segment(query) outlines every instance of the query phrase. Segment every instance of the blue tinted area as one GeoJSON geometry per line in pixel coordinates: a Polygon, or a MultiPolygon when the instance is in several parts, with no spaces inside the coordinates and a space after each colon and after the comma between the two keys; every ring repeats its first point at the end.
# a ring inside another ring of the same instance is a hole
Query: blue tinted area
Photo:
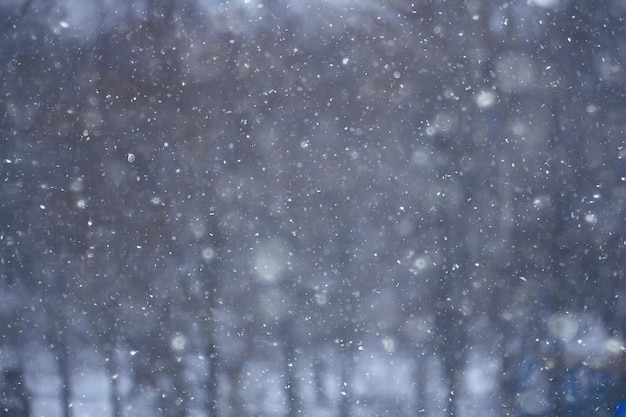
{"type": "Polygon", "coordinates": [[[373,417],[600,417],[623,416],[626,375],[626,9],[624,0],[0,0],[0,415],[62,417],[373,417]]]}

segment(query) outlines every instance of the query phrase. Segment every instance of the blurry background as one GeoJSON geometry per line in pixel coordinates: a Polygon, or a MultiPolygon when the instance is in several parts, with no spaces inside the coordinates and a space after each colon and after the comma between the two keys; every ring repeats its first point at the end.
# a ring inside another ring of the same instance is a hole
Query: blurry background
{"type": "Polygon", "coordinates": [[[304,0],[4,0],[0,5],[0,331],[1,405],[12,416],[99,416],[234,417],[257,416],[431,416],[612,416],[615,403],[626,394],[625,200],[626,196],[626,4],[620,0],[443,1],[347,0],[308,2],[304,0]]]}

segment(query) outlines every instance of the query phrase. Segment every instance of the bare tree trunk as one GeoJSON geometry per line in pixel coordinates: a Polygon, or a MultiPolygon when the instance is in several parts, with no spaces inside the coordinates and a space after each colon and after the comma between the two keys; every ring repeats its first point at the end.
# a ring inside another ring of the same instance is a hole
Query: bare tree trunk
{"type": "Polygon", "coordinates": [[[351,417],[351,408],[350,403],[352,399],[351,381],[353,360],[349,346],[341,349],[341,372],[339,408],[339,417],[351,417]]]}
{"type": "Polygon", "coordinates": [[[67,338],[64,330],[58,336],[55,348],[56,357],[59,368],[59,374],[61,381],[61,393],[62,417],[71,417],[72,393],[71,392],[71,373],[69,363],[69,356],[67,338]]]}
{"type": "Polygon", "coordinates": [[[174,383],[174,391],[175,417],[187,417],[189,414],[190,398],[185,377],[184,361],[179,357],[174,356],[172,359],[173,363],[174,373],[173,377],[174,383]]]}
{"type": "Polygon", "coordinates": [[[315,359],[313,365],[313,380],[315,392],[315,398],[317,406],[322,406],[328,404],[328,396],[325,389],[323,377],[325,372],[326,368],[323,358],[319,354],[315,359]]]}
{"type": "Polygon", "coordinates": [[[458,320],[452,312],[446,310],[440,313],[442,316],[442,324],[440,330],[444,335],[441,347],[439,347],[442,351],[442,358],[441,363],[444,373],[444,382],[446,386],[447,403],[445,414],[447,416],[454,417],[458,416],[457,407],[458,397],[461,386],[459,379],[461,373],[464,366],[465,350],[463,345],[464,341],[461,335],[463,331],[458,324],[458,320]]]}
{"type": "Polygon", "coordinates": [[[292,325],[293,318],[290,317],[285,319],[281,326],[282,340],[283,344],[285,391],[287,399],[287,417],[296,417],[302,412],[301,408],[302,402],[298,392],[298,384],[296,372],[297,370],[297,353],[295,337],[292,325]]]}
{"type": "Polygon", "coordinates": [[[228,404],[230,413],[230,417],[241,417],[246,415],[244,408],[243,401],[240,391],[241,381],[240,382],[241,371],[240,366],[236,366],[238,367],[233,367],[227,370],[226,374],[228,378],[229,384],[229,389],[228,404]]]}
{"type": "Polygon", "coordinates": [[[62,417],[71,417],[72,394],[71,387],[72,382],[70,364],[68,326],[66,316],[66,306],[63,302],[62,297],[65,292],[67,285],[65,276],[62,272],[54,286],[54,290],[58,298],[56,302],[52,301],[49,307],[50,316],[49,334],[54,346],[53,350],[55,354],[59,371],[59,376],[61,380],[61,395],[62,417]]]}
{"type": "Polygon", "coordinates": [[[208,415],[211,417],[219,417],[219,389],[218,372],[219,368],[218,363],[219,360],[218,355],[218,350],[215,342],[212,328],[209,330],[207,354],[209,362],[208,363],[208,370],[207,381],[208,379],[207,405],[208,415]]]}
{"type": "Polygon", "coordinates": [[[110,400],[112,408],[112,412],[111,413],[113,417],[122,417],[122,412],[121,401],[119,389],[119,377],[118,379],[119,371],[119,365],[116,356],[116,343],[112,340],[110,344],[110,348],[105,353],[105,366],[111,386],[110,400]]]}
{"type": "MultiPolygon", "coordinates": [[[[505,417],[510,417],[514,416],[515,404],[515,397],[516,393],[515,386],[515,376],[512,367],[512,358],[505,348],[501,348],[502,356],[502,369],[500,379],[500,395],[499,402],[502,408],[502,415],[505,417]]],[[[504,344],[507,342],[503,341],[500,343],[504,344]]]]}
{"type": "MultiPolygon", "coordinates": [[[[443,248],[445,255],[445,267],[436,289],[435,326],[438,337],[436,343],[436,352],[440,358],[443,369],[446,388],[447,402],[445,415],[451,417],[457,417],[457,400],[461,387],[460,376],[465,366],[467,338],[464,317],[460,310],[458,291],[458,287],[466,279],[468,272],[468,256],[467,249],[462,246],[456,247],[450,242],[453,227],[458,236],[467,237],[467,232],[464,227],[457,222],[454,215],[446,208],[446,212],[443,218],[443,248]]],[[[459,216],[464,217],[462,208],[459,216]]]]}

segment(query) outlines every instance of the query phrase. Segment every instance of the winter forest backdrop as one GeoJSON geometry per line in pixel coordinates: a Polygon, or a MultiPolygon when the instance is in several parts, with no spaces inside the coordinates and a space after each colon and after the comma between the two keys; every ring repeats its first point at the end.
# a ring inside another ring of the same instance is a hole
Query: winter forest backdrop
{"type": "Polygon", "coordinates": [[[0,5],[0,368],[4,369],[0,402],[16,416],[28,406],[33,416],[296,417],[612,416],[615,403],[626,394],[626,146],[626,2],[619,0],[223,0],[3,0],[0,5]]]}

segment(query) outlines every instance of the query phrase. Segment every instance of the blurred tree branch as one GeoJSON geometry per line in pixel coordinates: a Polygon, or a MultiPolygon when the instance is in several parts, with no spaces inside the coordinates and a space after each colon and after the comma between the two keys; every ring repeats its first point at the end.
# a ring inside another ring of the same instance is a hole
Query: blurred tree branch
{"type": "Polygon", "coordinates": [[[29,11],[34,0],[26,0],[20,8],[17,13],[13,14],[9,14],[5,21],[0,25],[0,36],[3,37],[8,34],[11,30],[15,28],[15,24],[25,16],[29,11]]]}

